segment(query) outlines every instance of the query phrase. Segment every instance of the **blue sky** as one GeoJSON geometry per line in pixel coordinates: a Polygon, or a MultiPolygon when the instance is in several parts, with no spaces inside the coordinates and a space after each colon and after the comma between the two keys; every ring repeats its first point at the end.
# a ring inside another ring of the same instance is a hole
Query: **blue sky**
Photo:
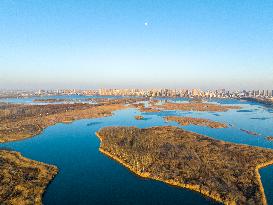
{"type": "Polygon", "coordinates": [[[127,87],[154,88],[166,87],[173,88],[191,88],[196,87],[204,89],[213,88],[242,89],[273,89],[273,0],[255,0],[139,0],[99,0],[95,1],[79,0],[0,0],[0,88],[93,88],[108,87],[123,88],[127,87]]]}

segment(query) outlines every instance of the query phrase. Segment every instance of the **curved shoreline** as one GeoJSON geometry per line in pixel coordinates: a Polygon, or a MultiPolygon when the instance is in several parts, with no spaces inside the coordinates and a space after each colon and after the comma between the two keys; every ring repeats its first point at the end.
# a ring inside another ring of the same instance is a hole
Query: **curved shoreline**
{"type": "MultiPolygon", "coordinates": [[[[101,148],[99,148],[99,151],[105,155],[115,160],[128,169],[135,174],[140,177],[154,180],[166,183],[167,184],[177,187],[186,188],[193,191],[198,192],[204,195],[213,199],[218,202],[224,203],[220,198],[220,197],[212,195],[207,192],[200,190],[200,187],[197,185],[184,184],[176,182],[172,180],[163,180],[159,178],[155,177],[151,177],[151,174],[147,172],[145,172],[143,173],[136,170],[131,166],[125,163],[124,161],[108,152],[109,151],[106,151],[101,148]]],[[[96,132],[96,135],[99,139],[101,143],[102,141],[101,136],[96,132]]]]}
{"type": "Polygon", "coordinates": [[[262,201],[264,205],[268,204],[267,203],[267,201],[263,185],[262,186],[261,176],[259,172],[260,169],[264,168],[273,164],[273,160],[271,161],[270,161],[266,163],[264,163],[257,165],[255,171],[257,179],[259,184],[259,188],[262,195],[262,201]]]}
{"type": "Polygon", "coordinates": [[[164,116],[163,119],[167,122],[171,122],[171,121],[179,123],[182,126],[195,125],[199,126],[203,126],[211,128],[226,128],[228,127],[227,124],[220,122],[219,122],[204,118],[191,117],[179,116],[164,116]]]}
{"type": "MultiPolygon", "coordinates": [[[[200,193],[203,195],[208,197],[218,202],[228,205],[236,205],[236,201],[226,201],[222,200],[220,196],[211,194],[210,192],[201,189],[199,185],[186,184],[177,182],[173,180],[164,180],[158,177],[154,177],[150,175],[152,174],[148,172],[140,172],[133,168],[135,167],[129,165],[124,161],[123,160],[100,147],[99,146],[99,151],[103,154],[110,158],[115,160],[125,167],[126,168],[135,174],[140,177],[154,180],[166,183],[167,184],[177,187],[184,188],[200,193]]],[[[273,160],[271,160],[271,161],[257,165],[255,169],[256,178],[257,178],[261,195],[263,205],[267,205],[267,202],[265,194],[263,185],[262,184],[261,177],[259,173],[259,170],[273,164],[273,160]]],[[[100,146],[102,142],[102,137],[96,131],[96,136],[98,137],[100,141],[100,146]]]]}
{"type": "Polygon", "coordinates": [[[0,159],[2,160],[2,164],[0,166],[2,170],[1,177],[0,181],[2,190],[0,194],[0,199],[1,203],[8,204],[42,204],[43,195],[47,188],[59,171],[57,166],[34,160],[26,158],[20,153],[16,151],[0,150],[0,159]],[[19,192],[21,194],[15,194],[19,192]]]}
{"type": "Polygon", "coordinates": [[[6,128],[1,130],[0,131],[0,144],[24,140],[30,138],[34,137],[40,134],[47,128],[55,125],[59,123],[69,124],[77,120],[86,119],[90,119],[106,117],[112,116],[114,111],[125,109],[127,108],[121,104],[115,104],[111,105],[102,105],[85,109],[77,109],[65,112],[47,115],[41,117],[39,116],[32,116],[20,119],[14,122],[10,121],[3,122],[3,126],[6,126],[6,128]],[[32,130],[28,132],[28,130],[20,127],[34,125],[36,130],[32,130]],[[1,133],[3,132],[7,130],[11,131],[7,133],[1,133]],[[13,127],[21,129],[19,130],[12,130],[15,128],[13,127]]]}

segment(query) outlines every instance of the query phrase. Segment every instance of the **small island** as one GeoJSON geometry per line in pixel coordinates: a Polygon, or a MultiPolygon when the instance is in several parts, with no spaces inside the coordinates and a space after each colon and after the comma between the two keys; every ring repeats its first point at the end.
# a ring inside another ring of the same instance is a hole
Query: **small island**
{"type": "Polygon", "coordinates": [[[268,136],[265,138],[269,141],[273,141],[273,136],[268,136]]]}
{"type": "Polygon", "coordinates": [[[90,101],[101,104],[131,104],[143,101],[148,100],[148,98],[142,97],[123,97],[119,98],[90,98],[85,100],[90,101]]]}
{"type": "Polygon", "coordinates": [[[48,184],[54,177],[58,171],[57,167],[28,159],[22,156],[20,153],[11,151],[3,150],[0,149],[0,187],[1,185],[0,194],[0,204],[33,204],[42,205],[42,196],[48,184]]]}
{"type": "Polygon", "coordinates": [[[239,109],[242,107],[236,106],[229,106],[225,105],[225,106],[218,104],[208,103],[204,103],[198,102],[192,101],[194,102],[182,103],[174,103],[168,102],[161,105],[153,106],[151,107],[154,108],[160,108],[166,110],[173,110],[192,111],[204,111],[219,112],[223,112],[227,111],[231,109],[239,109]]]}
{"type": "Polygon", "coordinates": [[[255,132],[244,129],[241,128],[240,130],[250,135],[256,136],[260,136],[260,134],[255,132]]]}
{"type": "Polygon", "coordinates": [[[145,118],[143,116],[139,115],[135,116],[135,119],[138,120],[143,120],[145,118]]]}
{"type": "Polygon", "coordinates": [[[260,168],[273,164],[273,150],[243,145],[235,144],[217,140],[195,133],[191,132],[175,127],[166,126],[164,127],[156,127],[141,129],[134,127],[107,127],[103,128],[96,133],[101,142],[99,150],[104,154],[112,158],[120,163],[139,176],[161,181],[176,186],[190,189],[201,193],[217,201],[227,204],[267,204],[259,173],[260,168]]]}
{"type": "Polygon", "coordinates": [[[183,126],[186,126],[192,124],[192,125],[205,126],[212,128],[227,128],[228,126],[226,124],[218,122],[213,121],[208,119],[198,118],[189,117],[171,116],[167,116],[163,118],[167,121],[174,121],[178,123],[183,126]]]}
{"type": "Polygon", "coordinates": [[[149,107],[145,107],[144,103],[137,103],[129,105],[134,108],[136,108],[142,112],[146,112],[150,113],[155,112],[160,112],[160,110],[151,106],[149,107]]]}

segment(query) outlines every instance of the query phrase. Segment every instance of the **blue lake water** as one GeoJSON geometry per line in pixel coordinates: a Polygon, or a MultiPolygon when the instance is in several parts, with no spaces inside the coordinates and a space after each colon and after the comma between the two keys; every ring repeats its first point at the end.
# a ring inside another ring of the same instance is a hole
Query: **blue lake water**
{"type": "MultiPolygon", "coordinates": [[[[193,112],[171,111],[163,111],[159,113],[142,113],[146,120],[135,120],[133,116],[141,114],[137,109],[127,109],[114,112],[112,116],[103,118],[79,120],[69,124],[57,124],[46,129],[40,135],[21,141],[2,144],[0,146],[10,148],[20,152],[26,157],[58,166],[59,170],[58,174],[49,186],[43,198],[44,204],[136,204],[216,204],[215,202],[195,192],[189,190],[173,187],[160,182],[139,178],[121,165],[105,156],[98,151],[99,141],[95,134],[96,131],[105,126],[136,126],[141,128],[155,126],[169,125],[180,126],[174,122],[165,123],[163,116],[173,115],[197,117],[201,117],[227,123],[231,125],[229,128],[221,129],[214,129],[197,126],[189,126],[183,127],[184,129],[207,135],[216,139],[232,142],[257,146],[273,149],[273,142],[267,141],[265,137],[273,134],[273,118],[272,109],[263,106],[259,104],[242,102],[235,100],[230,101],[226,100],[219,100],[214,102],[226,104],[239,104],[243,110],[248,110],[252,112],[238,112],[234,110],[216,113],[212,112],[193,112]],[[249,130],[262,134],[259,136],[252,136],[240,130],[241,129],[249,130]]],[[[273,205],[273,165],[260,171],[268,202],[273,205]]]]}

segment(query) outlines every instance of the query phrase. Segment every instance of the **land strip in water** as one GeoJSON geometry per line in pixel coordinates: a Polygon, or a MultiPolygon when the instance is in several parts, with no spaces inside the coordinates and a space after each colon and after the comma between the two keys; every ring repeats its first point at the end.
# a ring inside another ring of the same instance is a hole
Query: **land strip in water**
{"type": "Polygon", "coordinates": [[[266,200],[258,169],[273,164],[273,150],[243,145],[235,144],[217,140],[195,133],[191,132],[175,127],[156,127],[141,129],[134,127],[104,127],[96,133],[101,142],[99,150],[106,155],[114,159],[135,173],[142,177],[158,180],[169,184],[194,190],[225,204],[266,204],[266,200]]]}
{"type": "Polygon", "coordinates": [[[4,150],[0,150],[0,200],[0,204],[15,204],[25,205],[30,204],[42,204],[42,195],[48,184],[58,172],[57,167],[28,159],[23,157],[20,153],[11,151],[4,150]]]}
{"type": "Polygon", "coordinates": [[[0,107],[0,143],[12,141],[20,140],[31,137],[38,134],[42,132],[44,128],[61,122],[66,123],[72,122],[74,120],[89,118],[96,118],[108,116],[112,115],[113,111],[126,108],[123,104],[114,103],[114,104],[109,103],[105,104],[95,104],[97,105],[78,103],[72,104],[59,104],[37,105],[15,104],[2,104],[0,107]]]}
{"type": "Polygon", "coordinates": [[[58,103],[71,102],[75,102],[80,100],[82,99],[78,99],[62,98],[50,98],[44,99],[36,98],[38,99],[34,99],[33,102],[44,103],[58,103]]]}
{"type": "Polygon", "coordinates": [[[136,103],[132,104],[129,106],[137,109],[142,112],[149,112],[147,113],[156,112],[160,112],[160,110],[156,108],[150,107],[152,106],[147,107],[146,108],[144,103],[136,103]]]}
{"type": "Polygon", "coordinates": [[[219,112],[223,112],[227,111],[231,109],[239,109],[242,107],[238,106],[231,106],[209,103],[202,103],[196,102],[192,101],[194,102],[182,103],[174,103],[168,102],[161,105],[156,105],[150,106],[155,109],[172,110],[192,111],[204,111],[219,112]]]}
{"type": "Polygon", "coordinates": [[[214,121],[208,119],[200,118],[187,117],[177,116],[167,116],[163,118],[167,121],[174,121],[178,123],[183,126],[186,126],[192,124],[192,125],[205,126],[212,128],[227,128],[228,126],[226,124],[214,121]]]}
{"type": "Polygon", "coordinates": [[[269,141],[273,141],[273,136],[268,136],[265,138],[269,141]]]}

